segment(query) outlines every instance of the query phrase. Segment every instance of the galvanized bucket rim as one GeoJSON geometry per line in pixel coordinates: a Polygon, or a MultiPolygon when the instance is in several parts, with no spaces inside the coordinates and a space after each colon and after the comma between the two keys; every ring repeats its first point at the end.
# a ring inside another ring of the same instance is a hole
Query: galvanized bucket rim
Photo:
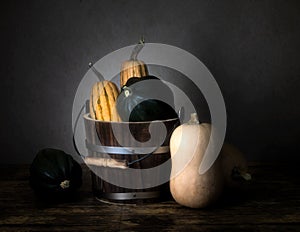
{"type": "Polygon", "coordinates": [[[180,119],[178,118],[174,118],[163,120],[146,121],[136,122],[128,122],[120,121],[122,122],[109,121],[105,121],[94,119],[93,120],[90,116],[90,113],[86,113],[88,114],[84,114],[83,116],[86,120],[90,120],[91,121],[103,123],[116,124],[144,124],[157,123],[161,123],[175,121],[180,119]]]}

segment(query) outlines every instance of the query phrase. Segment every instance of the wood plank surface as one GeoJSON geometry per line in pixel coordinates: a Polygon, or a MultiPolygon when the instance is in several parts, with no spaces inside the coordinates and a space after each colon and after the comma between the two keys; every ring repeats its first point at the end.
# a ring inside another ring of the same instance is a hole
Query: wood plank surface
{"type": "Polygon", "coordinates": [[[296,166],[285,164],[254,164],[249,167],[254,179],[239,191],[225,192],[219,201],[212,207],[205,209],[190,209],[179,205],[171,199],[167,201],[157,203],[131,204],[109,204],[101,202],[94,198],[91,189],[91,180],[90,171],[83,164],[83,185],[74,197],[65,201],[55,202],[45,204],[36,198],[28,183],[29,171],[29,165],[0,165],[0,231],[145,231],[267,231],[300,231],[300,184],[298,172],[296,166]]]}

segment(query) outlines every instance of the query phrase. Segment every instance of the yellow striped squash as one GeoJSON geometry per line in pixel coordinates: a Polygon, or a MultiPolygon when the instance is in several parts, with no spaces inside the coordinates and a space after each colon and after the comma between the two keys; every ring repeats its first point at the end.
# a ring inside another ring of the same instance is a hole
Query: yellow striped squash
{"type": "Polygon", "coordinates": [[[147,67],[143,61],[137,59],[137,57],[140,52],[143,48],[145,44],[144,38],[142,37],[139,42],[135,45],[133,49],[130,57],[129,60],[124,61],[122,64],[120,75],[120,86],[123,87],[126,83],[129,78],[134,77],[141,77],[148,76],[148,72],[147,67]]]}
{"type": "Polygon", "coordinates": [[[148,72],[147,67],[143,61],[137,60],[127,60],[122,63],[122,66],[120,74],[120,85],[121,87],[125,85],[128,79],[132,77],[143,77],[148,75],[148,72]]]}
{"type": "Polygon", "coordinates": [[[121,121],[116,109],[116,100],[119,94],[119,92],[118,88],[115,83],[105,80],[104,81],[96,82],[93,86],[91,91],[90,100],[90,114],[93,119],[104,121],[113,121],[117,122],[121,121]]]}

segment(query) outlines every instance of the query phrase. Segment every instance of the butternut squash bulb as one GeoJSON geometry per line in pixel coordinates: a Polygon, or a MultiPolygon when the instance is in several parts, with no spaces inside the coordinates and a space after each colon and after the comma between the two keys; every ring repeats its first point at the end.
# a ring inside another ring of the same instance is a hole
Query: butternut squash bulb
{"type": "Polygon", "coordinates": [[[209,142],[211,131],[211,125],[206,123],[199,123],[197,116],[197,114],[191,114],[191,120],[187,123],[183,124],[176,128],[172,134],[170,141],[170,147],[172,166],[170,184],[170,191],[175,201],[181,205],[193,208],[201,208],[206,207],[215,202],[222,192],[224,183],[220,160],[218,158],[213,165],[208,171],[201,175],[199,173],[199,167],[209,142]]]}
{"type": "Polygon", "coordinates": [[[118,88],[115,83],[114,83],[110,81],[103,80],[105,81],[96,82],[93,86],[91,91],[90,100],[90,112],[91,118],[98,120],[105,121],[113,121],[117,122],[121,121],[116,109],[116,100],[119,94],[119,92],[118,88]]]}
{"type": "Polygon", "coordinates": [[[251,180],[251,175],[248,171],[248,167],[246,158],[242,152],[236,147],[232,144],[224,143],[222,148],[221,151],[220,156],[222,164],[222,169],[224,174],[226,187],[233,189],[234,187],[234,189],[242,187],[243,186],[241,185],[247,181],[251,180]]]}
{"type": "Polygon", "coordinates": [[[144,39],[142,38],[139,42],[134,48],[131,55],[129,60],[123,62],[122,65],[120,75],[120,85],[121,87],[125,85],[128,79],[132,78],[133,77],[138,77],[138,78],[146,76],[149,74],[148,71],[147,67],[143,61],[137,59],[137,56],[144,46],[144,39]]]}

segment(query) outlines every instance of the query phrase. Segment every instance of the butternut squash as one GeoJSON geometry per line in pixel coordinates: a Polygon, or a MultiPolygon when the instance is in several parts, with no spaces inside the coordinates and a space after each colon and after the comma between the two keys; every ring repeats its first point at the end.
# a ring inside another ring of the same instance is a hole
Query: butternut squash
{"type": "Polygon", "coordinates": [[[220,156],[222,164],[222,170],[224,174],[226,187],[231,188],[239,188],[243,182],[251,180],[251,174],[248,173],[248,170],[247,161],[243,153],[236,147],[231,144],[225,143],[224,143],[221,151],[220,156]]]}
{"type": "Polygon", "coordinates": [[[195,113],[191,115],[191,120],[187,123],[183,124],[175,129],[170,140],[170,148],[172,164],[172,167],[170,183],[170,190],[172,195],[176,202],[184,206],[195,208],[201,208],[206,207],[215,202],[222,192],[224,182],[221,167],[220,159],[217,159],[211,168],[205,173],[201,175],[199,173],[199,167],[208,145],[211,132],[211,125],[206,123],[199,123],[197,116],[195,113]]]}

